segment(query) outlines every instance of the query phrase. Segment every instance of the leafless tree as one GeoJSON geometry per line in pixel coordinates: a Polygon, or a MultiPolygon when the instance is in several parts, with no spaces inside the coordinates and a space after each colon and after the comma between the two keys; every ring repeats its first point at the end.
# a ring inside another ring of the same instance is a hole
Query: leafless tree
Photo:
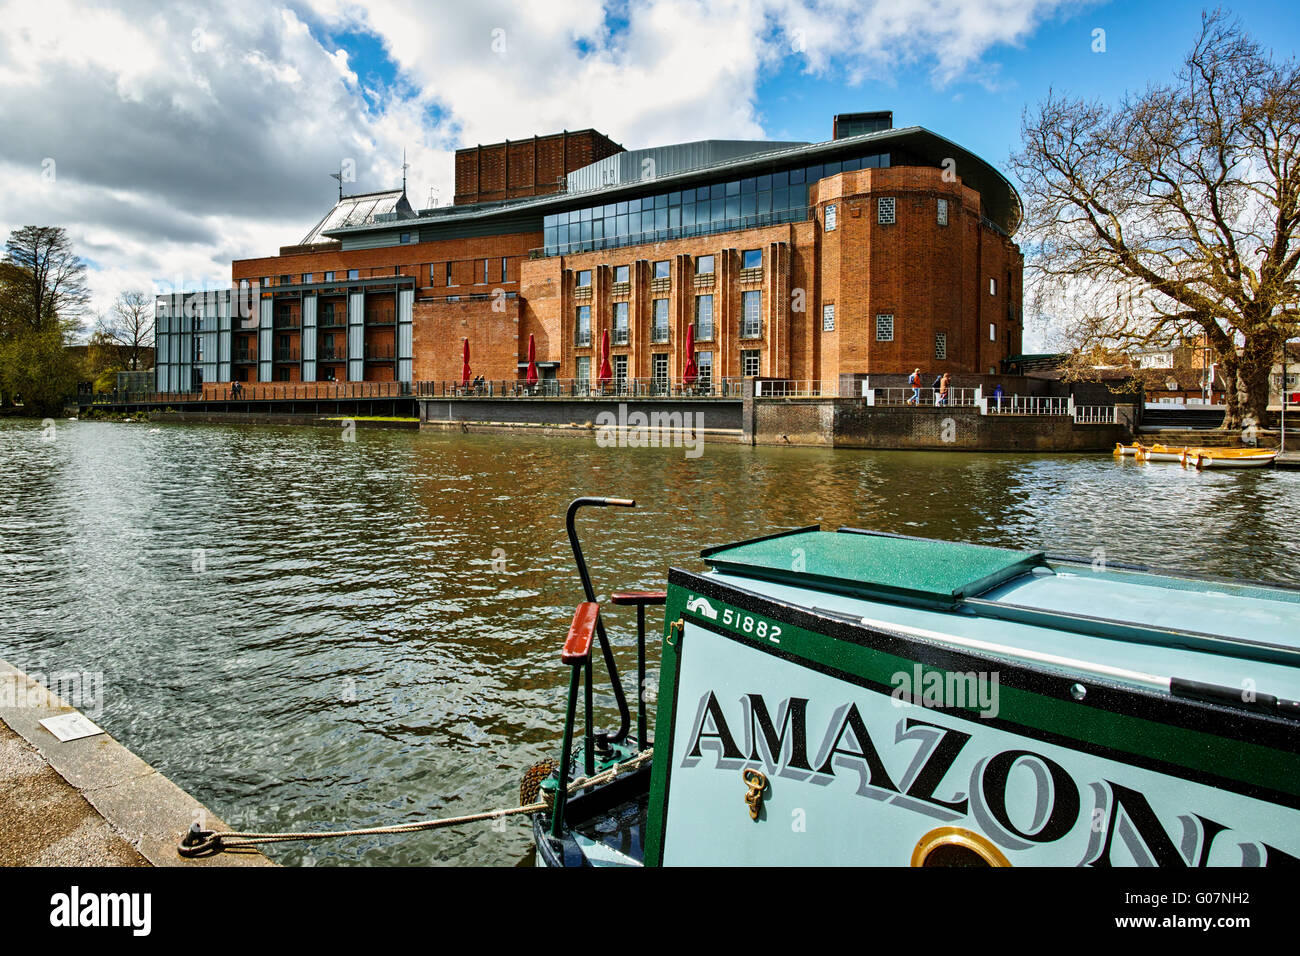
{"type": "Polygon", "coordinates": [[[142,362],[153,343],[154,331],[154,302],[147,292],[137,290],[128,290],[119,294],[112,307],[111,315],[100,319],[95,332],[101,333],[116,346],[125,367],[131,370],[139,370],[142,362]]]}
{"type": "Polygon", "coordinates": [[[1022,118],[1022,145],[1011,164],[1025,187],[1027,272],[1042,294],[1066,294],[1087,305],[1073,315],[1076,345],[1121,348],[1167,346],[1187,336],[1204,335],[1231,387],[1224,427],[1239,427],[1244,415],[1265,421],[1269,371],[1285,340],[1300,328],[1300,159],[1300,72],[1294,59],[1279,63],[1222,11],[1203,14],[1201,33],[1174,80],[1130,95],[1115,107],[1051,94],[1022,118]]]}
{"type": "Polygon", "coordinates": [[[0,264],[5,282],[17,288],[17,315],[11,317],[19,328],[41,332],[68,328],[78,320],[88,300],[85,263],[76,253],[64,228],[49,226],[25,226],[13,231],[6,242],[4,261],[0,264]]]}

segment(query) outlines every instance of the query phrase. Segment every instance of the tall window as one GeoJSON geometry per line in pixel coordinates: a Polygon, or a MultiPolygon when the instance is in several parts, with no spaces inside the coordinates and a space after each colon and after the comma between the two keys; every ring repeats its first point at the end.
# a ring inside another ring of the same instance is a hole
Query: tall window
{"type": "Polygon", "coordinates": [[[937,224],[940,226],[947,226],[949,223],[949,205],[947,199],[941,198],[937,200],[937,224]]]}
{"type": "Polygon", "coordinates": [[[882,197],[877,200],[878,212],[878,224],[895,224],[895,197],[882,197]]]}
{"type": "Polygon", "coordinates": [[[486,258],[482,260],[482,283],[487,285],[490,281],[489,274],[489,264],[490,260],[486,258]]]}
{"type": "Polygon", "coordinates": [[[749,249],[742,252],[742,268],[747,269],[758,268],[762,267],[762,249],[749,249]]]}
{"type": "Polygon", "coordinates": [[[989,333],[990,341],[997,342],[997,328],[995,323],[991,323],[989,327],[989,333]]]}
{"type": "Polygon", "coordinates": [[[835,308],[834,304],[826,304],[823,308],[823,331],[834,331],[835,327],[835,308]]]}
{"type": "Polygon", "coordinates": [[[825,214],[825,232],[834,231],[836,227],[837,211],[836,205],[831,204],[826,207],[825,214]]]}
{"type": "Polygon", "coordinates": [[[591,270],[582,270],[577,273],[577,279],[576,284],[578,288],[586,287],[590,287],[591,283],[591,270]]]}
{"type": "Polygon", "coordinates": [[[666,389],[668,385],[668,362],[669,356],[665,353],[656,353],[652,355],[652,372],[653,384],[656,391],[662,391],[666,389]]]}
{"type": "Polygon", "coordinates": [[[575,346],[591,346],[591,307],[585,305],[577,307],[575,329],[575,346]]]}
{"type": "Polygon", "coordinates": [[[696,258],[696,273],[701,275],[712,274],[715,272],[715,257],[711,255],[701,255],[696,258]]]}
{"type": "Polygon", "coordinates": [[[653,304],[652,342],[658,343],[667,342],[669,338],[668,299],[654,299],[653,304]]]}
{"type": "Polygon", "coordinates": [[[997,292],[997,287],[996,278],[990,277],[989,282],[989,294],[992,296],[996,296],[997,292]]]}
{"type": "Polygon", "coordinates": [[[613,343],[617,345],[624,345],[629,343],[629,326],[628,322],[629,306],[626,301],[613,303],[613,343]]]}
{"type": "Polygon", "coordinates": [[[614,267],[614,276],[613,281],[616,283],[625,283],[629,282],[629,277],[630,273],[629,266],[624,265],[614,267]]]}
{"type": "Polygon", "coordinates": [[[501,257],[500,262],[500,281],[504,283],[507,281],[507,269],[508,261],[506,257],[501,257]]]}
{"type": "Polygon", "coordinates": [[[935,358],[938,360],[947,360],[947,339],[946,332],[937,332],[935,335],[935,358]]]}
{"type": "Polygon", "coordinates": [[[713,353],[710,351],[702,351],[697,353],[698,384],[703,387],[711,387],[712,383],[713,359],[713,353]]]}
{"type": "Polygon", "coordinates": [[[327,271],[324,273],[324,277],[323,281],[328,282],[333,282],[335,278],[335,273],[332,271],[327,271]]]}
{"type": "Polygon", "coordinates": [[[894,340],[894,316],[891,314],[878,314],[876,317],[876,341],[881,342],[890,342],[894,340]]]}
{"type": "Polygon", "coordinates": [[[452,270],[453,263],[449,260],[445,265],[445,285],[449,287],[454,285],[452,270]]]}
{"type": "Polygon", "coordinates": [[[301,275],[301,280],[303,284],[308,284],[313,282],[313,273],[306,273],[301,275]]]}
{"type": "Polygon", "coordinates": [[[576,358],[576,379],[579,387],[585,387],[590,384],[591,372],[591,359],[588,355],[576,358]]]}
{"type": "Polygon", "coordinates": [[[696,296],[696,336],[699,341],[711,341],[714,337],[713,312],[713,294],[696,296]]]}
{"type": "Polygon", "coordinates": [[[668,278],[670,274],[670,260],[663,260],[654,262],[654,278],[668,278]]]}
{"type": "Polygon", "coordinates": [[[761,314],[761,291],[744,291],[742,295],[742,315],[741,338],[760,338],[762,333],[761,314]]]}
{"type": "Polygon", "coordinates": [[[741,361],[742,375],[749,377],[758,375],[760,367],[760,352],[757,350],[745,350],[741,352],[741,361]]]}
{"type": "Polygon", "coordinates": [[[615,387],[621,391],[626,387],[627,381],[627,377],[628,359],[627,355],[615,355],[613,358],[613,367],[615,387]]]}

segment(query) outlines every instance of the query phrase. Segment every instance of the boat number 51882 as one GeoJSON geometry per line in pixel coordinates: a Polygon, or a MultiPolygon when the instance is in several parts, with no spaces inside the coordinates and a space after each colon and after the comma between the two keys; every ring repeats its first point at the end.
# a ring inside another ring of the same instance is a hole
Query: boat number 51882
{"type": "Polygon", "coordinates": [[[782,632],[781,627],[758,618],[730,609],[724,609],[722,617],[723,623],[747,634],[753,634],[758,637],[767,639],[774,643],[780,644],[779,636],[782,632]]]}

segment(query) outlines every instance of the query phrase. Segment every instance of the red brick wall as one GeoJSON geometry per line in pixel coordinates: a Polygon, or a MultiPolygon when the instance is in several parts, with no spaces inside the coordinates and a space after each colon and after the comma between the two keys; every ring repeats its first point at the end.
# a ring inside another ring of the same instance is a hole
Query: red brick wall
{"type": "MultiPolygon", "coordinates": [[[[472,377],[483,376],[488,379],[515,381],[518,377],[517,362],[526,361],[526,334],[522,337],[524,345],[522,355],[520,349],[520,319],[519,298],[448,303],[437,301],[417,301],[413,309],[413,379],[417,381],[437,381],[460,382],[462,377],[463,341],[469,339],[472,377]]],[[[537,358],[542,359],[540,343],[537,358]]]]}
{"type": "Polygon", "coordinates": [[[478,146],[457,150],[455,160],[456,183],[454,203],[458,205],[559,192],[558,181],[568,173],[624,150],[620,146],[594,130],[584,130],[478,146]]]}

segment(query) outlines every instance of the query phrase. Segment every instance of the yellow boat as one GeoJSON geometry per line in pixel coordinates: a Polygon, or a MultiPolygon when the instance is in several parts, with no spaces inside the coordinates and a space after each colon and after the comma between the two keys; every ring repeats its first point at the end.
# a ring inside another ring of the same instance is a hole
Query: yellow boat
{"type": "Polygon", "coordinates": [[[1139,443],[1135,443],[1131,445],[1125,445],[1121,443],[1116,443],[1113,454],[1117,457],[1134,456],[1140,456],[1141,451],[1143,446],[1139,443]]]}
{"type": "Polygon", "coordinates": [[[1185,451],[1185,447],[1168,446],[1160,444],[1155,444],[1150,446],[1140,446],[1138,454],[1139,460],[1149,462],[1155,461],[1180,462],[1185,451]]]}
{"type": "Polygon", "coordinates": [[[1272,464],[1279,451],[1269,449],[1249,448],[1197,448],[1187,450],[1184,464],[1189,467],[1193,464],[1199,471],[1208,468],[1251,468],[1266,467],[1272,464]]]}

